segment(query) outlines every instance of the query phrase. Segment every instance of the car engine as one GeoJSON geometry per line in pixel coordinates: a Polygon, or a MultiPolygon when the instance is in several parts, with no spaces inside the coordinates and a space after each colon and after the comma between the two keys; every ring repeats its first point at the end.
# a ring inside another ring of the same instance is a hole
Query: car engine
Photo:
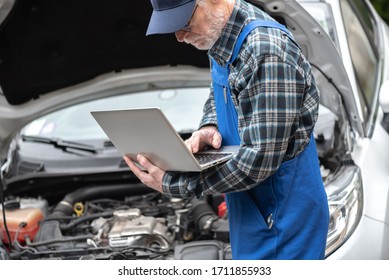
{"type": "MultiPolygon", "coordinates": [[[[157,192],[149,192],[127,196],[122,199],[103,198],[107,188],[95,187],[93,188],[83,188],[69,194],[54,206],[50,207],[43,198],[18,198],[6,201],[5,205],[8,227],[5,228],[3,219],[0,220],[0,232],[2,236],[3,246],[1,257],[9,259],[166,259],[231,259],[231,254],[229,245],[228,222],[224,208],[224,201],[222,197],[201,200],[193,199],[187,201],[182,199],[169,199],[157,192]]],[[[112,192],[120,192],[121,187],[117,188],[112,192]]]]}

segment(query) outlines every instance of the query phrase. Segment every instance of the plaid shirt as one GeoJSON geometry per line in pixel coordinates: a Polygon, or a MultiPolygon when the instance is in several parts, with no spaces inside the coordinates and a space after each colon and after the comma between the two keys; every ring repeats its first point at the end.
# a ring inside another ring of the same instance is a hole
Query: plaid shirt
{"type": "MultiPolygon", "coordinates": [[[[238,114],[238,128],[241,140],[241,146],[239,154],[224,164],[211,168],[200,173],[185,173],[167,172],[163,179],[163,191],[167,196],[187,198],[215,193],[223,193],[247,190],[256,186],[276,172],[282,163],[293,158],[303,150],[309,141],[311,133],[318,116],[319,94],[310,66],[298,46],[288,36],[278,29],[261,27],[253,30],[246,39],[237,58],[230,68],[229,82],[233,100],[238,114]]],[[[209,55],[213,57],[223,67],[232,55],[233,49],[239,34],[245,25],[252,20],[259,19],[273,20],[269,15],[242,0],[237,0],[233,11],[219,39],[209,51],[209,55]]],[[[204,112],[200,127],[208,125],[217,125],[216,111],[211,86],[211,94],[204,107],[204,112]]]]}

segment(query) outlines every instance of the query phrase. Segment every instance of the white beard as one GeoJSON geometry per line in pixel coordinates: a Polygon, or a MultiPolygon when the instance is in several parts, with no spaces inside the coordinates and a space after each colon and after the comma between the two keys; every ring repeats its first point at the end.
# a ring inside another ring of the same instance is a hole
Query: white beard
{"type": "Polygon", "coordinates": [[[212,13],[206,8],[207,14],[206,12],[206,17],[209,23],[209,29],[204,32],[205,33],[199,34],[192,34],[189,38],[185,38],[185,43],[190,44],[200,50],[209,50],[221,36],[221,33],[225,25],[224,13],[217,11],[212,13]]]}

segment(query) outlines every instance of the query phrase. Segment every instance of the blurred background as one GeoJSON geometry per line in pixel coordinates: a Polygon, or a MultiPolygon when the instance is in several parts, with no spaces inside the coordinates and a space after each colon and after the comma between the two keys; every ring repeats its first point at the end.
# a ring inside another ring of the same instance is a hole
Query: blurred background
{"type": "Polygon", "coordinates": [[[389,24],[389,0],[370,0],[373,5],[382,18],[389,24]]]}

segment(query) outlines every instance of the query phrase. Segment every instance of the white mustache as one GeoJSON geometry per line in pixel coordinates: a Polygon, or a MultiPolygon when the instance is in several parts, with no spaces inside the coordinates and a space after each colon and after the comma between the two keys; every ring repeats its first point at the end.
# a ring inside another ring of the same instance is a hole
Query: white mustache
{"type": "Polygon", "coordinates": [[[191,44],[199,39],[200,36],[194,34],[190,36],[189,36],[185,38],[184,37],[184,42],[188,44],[191,44]],[[191,38],[188,38],[189,37],[191,38]]]}

